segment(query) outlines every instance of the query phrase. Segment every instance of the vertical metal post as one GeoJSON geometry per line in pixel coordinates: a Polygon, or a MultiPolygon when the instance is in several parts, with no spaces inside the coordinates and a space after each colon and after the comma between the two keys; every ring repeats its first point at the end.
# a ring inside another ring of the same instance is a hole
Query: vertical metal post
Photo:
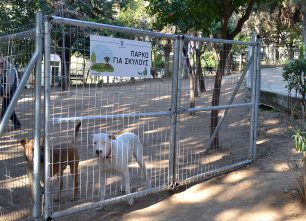
{"type": "Polygon", "coordinates": [[[170,188],[174,188],[177,184],[177,179],[176,175],[177,165],[176,159],[178,140],[178,114],[177,112],[179,100],[179,83],[180,67],[182,51],[182,43],[181,36],[178,36],[178,39],[175,40],[174,47],[174,71],[172,77],[172,82],[171,105],[171,109],[172,115],[171,113],[170,134],[170,143],[169,166],[169,186],[170,188]]]}
{"type": "Polygon", "coordinates": [[[174,69],[172,77],[171,105],[171,109],[172,115],[171,113],[170,128],[170,135],[169,166],[169,187],[172,188],[175,186],[176,180],[176,170],[175,166],[176,162],[176,125],[177,113],[176,109],[177,105],[176,106],[177,98],[176,100],[178,86],[178,82],[179,66],[178,68],[179,60],[179,41],[177,38],[174,43],[174,69]]]}
{"type": "Polygon", "coordinates": [[[180,143],[179,142],[179,123],[180,113],[179,115],[178,110],[180,107],[181,103],[182,85],[182,80],[184,75],[183,60],[183,54],[184,40],[184,36],[178,36],[180,37],[179,44],[179,50],[178,54],[179,58],[178,69],[178,81],[177,85],[176,106],[176,110],[175,133],[176,146],[175,147],[176,152],[175,159],[175,173],[177,173],[177,163],[178,165],[177,158],[177,152],[179,148],[180,143]]]}
{"type": "Polygon", "coordinates": [[[254,124],[253,133],[254,133],[253,137],[254,141],[253,148],[253,161],[255,161],[256,157],[256,148],[257,132],[258,118],[258,114],[260,99],[261,80],[261,66],[260,61],[261,45],[261,41],[260,36],[257,36],[256,41],[257,42],[256,47],[256,56],[255,64],[256,64],[255,68],[255,72],[256,78],[255,76],[256,81],[255,88],[256,93],[255,94],[255,98],[254,103],[255,101],[254,110],[254,124]]]}
{"type": "Polygon", "coordinates": [[[33,213],[33,217],[35,221],[41,220],[41,198],[40,175],[40,141],[41,119],[40,121],[41,113],[41,72],[42,44],[42,13],[38,12],[36,15],[36,29],[35,38],[36,50],[39,54],[36,62],[35,77],[35,121],[34,138],[34,142],[33,173],[33,180],[34,178],[33,185],[34,200],[33,213]]]}
{"type": "MultiPolygon", "coordinates": [[[[253,159],[254,139],[254,131],[255,113],[255,109],[256,101],[255,103],[256,95],[256,89],[255,85],[256,81],[256,75],[254,72],[255,69],[254,68],[256,65],[257,56],[255,54],[256,50],[256,46],[254,46],[254,45],[249,47],[249,51],[250,49],[251,51],[249,54],[255,55],[250,57],[254,58],[253,59],[253,61],[251,61],[250,58],[248,62],[252,62],[252,65],[250,66],[250,70],[248,74],[249,76],[248,78],[250,87],[251,97],[251,101],[253,104],[251,108],[250,131],[249,150],[249,158],[252,159],[253,159]]],[[[252,38],[252,42],[255,42],[255,40],[256,39],[252,38]]]]}
{"type": "Polygon", "coordinates": [[[45,29],[44,36],[44,85],[45,115],[45,158],[44,163],[45,161],[44,168],[45,176],[44,198],[44,219],[47,220],[50,216],[50,210],[49,212],[50,206],[49,187],[49,182],[48,178],[50,177],[50,166],[49,168],[50,160],[50,152],[49,133],[50,111],[50,69],[51,71],[50,62],[50,23],[47,17],[45,17],[44,26],[44,31],[45,29]]]}
{"type": "MultiPolygon", "coordinates": [[[[248,72],[247,79],[247,87],[253,88],[253,82],[254,84],[253,80],[255,63],[256,62],[253,62],[253,64],[249,70],[248,72]]],[[[250,62],[250,59],[254,53],[255,47],[253,45],[249,45],[251,46],[248,46],[249,53],[248,54],[248,59],[250,62]]],[[[255,43],[256,41],[256,33],[254,29],[251,40],[251,42],[255,43]]],[[[256,60],[254,57],[254,61],[255,61],[256,60]]]]}

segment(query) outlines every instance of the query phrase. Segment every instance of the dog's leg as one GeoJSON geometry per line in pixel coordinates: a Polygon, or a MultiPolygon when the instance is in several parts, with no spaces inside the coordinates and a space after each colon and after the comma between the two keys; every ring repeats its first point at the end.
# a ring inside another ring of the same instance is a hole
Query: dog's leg
{"type": "Polygon", "coordinates": [[[121,189],[121,194],[125,194],[126,193],[125,190],[125,176],[122,176],[121,189]]]}
{"type": "Polygon", "coordinates": [[[31,194],[32,195],[32,199],[34,199],[33,184],[33,171],[32,167],[28,166],[27,167],[27,173],[30,186],[31,194]]]}
{"type": "Polygon", "coordinates": [[[147,188],[151,188],[151,178],[149,174],[148,175],[146,167],[143,157],[143,147],[141,143],[140,144],[140,141],[136,147],[136,154],[134,149],[134,156],[137,162],[142,169],[142,173],[145,177],[146,183],[147,188]]]}
{"type": "Polygon", "coordinates": [[[62,168],[60,168],[59,177],[59,190],[57,196],[58,197],[54,200],[59,201],[60,201],[61,197],[61,193],[63,188],[63,182],[62,175],[63,177],[63,172],[62,168]]]}
{"type": "Polygon", "coordinates": [[[104,201],[105,200],[105,196],[106,180],[106,171],[102,170],[100,174],[100,201],[104,201]]]}
{"type": "MultiPolygon", "coordinates": [[[[124,178],[123,178],[125,181],[125,192],[126,194],[130,194],[130,179],[129,174],[128,167],[126,167],[123,172],[123,174],[124,178]]],[[[130,206],[133,205],[134,201],[135,200],[131,197],[128,198],[128,203],[130,206]]]]}
{"type": "Polygon", "coordinates": [[[73,178],[73,189],[74,187],[73,192],[74,192],[73,195],[72,201],[78,200],[77,199],[78,189],[79,185],[78,180],[78,168],[79,162],[77,161],[70,164],[70,171],[73,178]]]}
{"type": "Polygon", "coordinates": [[[103,210],[105,206],[104,207],[105,195],[106,179],[106,171],[102,169],[103,167],[103,163],[101,166],[101,163],[98,159],[99,173],[99,181],[100,187],[99,191],[100,197],[100,201],[101,205],[100,206],[97,210],[98,211],[103,210]]]}

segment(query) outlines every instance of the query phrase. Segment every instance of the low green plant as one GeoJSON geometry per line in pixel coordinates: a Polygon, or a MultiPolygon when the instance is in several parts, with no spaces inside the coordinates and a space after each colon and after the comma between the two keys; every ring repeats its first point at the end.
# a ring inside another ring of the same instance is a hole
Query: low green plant
{"type": "Polygon", "coordinates": [[[295,91],[296,94],[300,94],[302,96],[303,100],[304,101],[305,101],[306,93],[306,59],[302,58],[300,58],[288,62],[284,67],[283,78],[285,80],[286,84],[286,88],[288,89],[288,93],[291,94],[291,91],[295,91]]]}
{"type": "Polygon", "coordinates": [[[295,134],[292,137],[295,145],[295,149],[300,152],[305,154],[306,152],[306,132],[301,130],[296,130],[295,134]]]}
{"type": "Polygon", "coordinates": [[[296,96],[298,94],[302,96],[302,99],[291,108],[291,113],[294,114],[298,113],[297,119],[298,118],[304,121],[306,117],[306,64],[306,59],[304,58],[300,58],[291,61],[284,66],[283,78],[286,83],[286,87],[288,91],[289,96],[291,96],[291,92],[294,91],[296,96]],[[297,113],[296,110],[300,110],[297,113]]]}
{"type": "Polygon", "coordinates": [[[303,153],[303,173],[303,194],[306,199],[306,129],[305,125],[306,111],[306,103],[305,99],[306,95],[306,59],[300,57],[299,59],[293,60],[288,63],[284,67],[283,77],[286,82],[286,86],[288,90],[289,96],[291,95],[291,91],[294,90],[296,95],[299,94],[302,96],[302,100],[299,103],[295,104],[291,111],[292,114],[295,114],[298,121],[295,121],[295,132],[292,138],[294,142],[295,148],[299,152],[303,153]]]}

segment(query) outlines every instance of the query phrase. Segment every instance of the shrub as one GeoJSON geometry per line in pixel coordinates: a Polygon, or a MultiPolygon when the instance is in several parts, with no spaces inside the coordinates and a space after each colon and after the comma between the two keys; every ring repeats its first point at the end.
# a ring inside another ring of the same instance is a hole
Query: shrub
{"type": "MultiPolygon", "coordinates": [[[[291,94],[292,90],[295,91],[296,94],[300,94],[301,95],[303,99],[303,104],[304,102],[305,104],[306,86],[306,59],[302,58],[298,58],[300,59],[293,60],[288,63],[284,67],[283,77],[287,84],[286,83],[286,87],[288,90],[289,94],[291,94]]],[[[304,104],[302,105],[305,106],[304,104]]]]}
{"type": "Polygon", "coordinates": [[[301,130],[297,130],[293,136],[292,137],[295,145],[295,149],[300,152],[305,154],[306,152],[306,132],[304,132],[301,130]]]}

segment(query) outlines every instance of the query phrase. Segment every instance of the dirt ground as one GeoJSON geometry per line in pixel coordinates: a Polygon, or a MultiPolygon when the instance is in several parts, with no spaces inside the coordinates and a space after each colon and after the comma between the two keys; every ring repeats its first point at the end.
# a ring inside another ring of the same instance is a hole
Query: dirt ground
{"type": "MultiPolygon", "coordinates": [[[[179,191],[172,193],[166,191],[153,194],[135,200],[135,204],[129,208],[125,202],[109,206],[99,212],[95,210],[59,219],[64,221],[72,219],[76,221],[103,220],[138,220],[142,221],[153,220],[215,220],[219,221],[260,220],[278,221],[283,220],[306,220],[306,215],[295,182],[287,165],[287,161],[292,157],[297,155],[292,149],[291,133],[289,117],[283,113],[265,110],[260,112],[260,119],[258,127],[257,156],[255,163],[206,182],[188,186],[182,186],[179,191]]],[[[208,155],[197,154],[209,137],[209,113],[204,111],[192,116],[184,113],[180,121],[180,148],[179,169],[182,173],[177,179],[183,180],[191,176],[232,163],[240,162],[248,157],[250,116],[247,108],[229,112],[229,116],[221,129],[223,136],[221,141],[223,149],[211,151],[208,155]],[[189,137],[193,137],[191,143],[189,137]]],[[[59,96],[55,92],[51,98],[55,104],[51,111],[55,117],[68,117],[107,114],[120,114],[126,112],[143,112],[168,111],[170,99],[170,85],[168,81],[154,81],[149,83],[145,82],[134,86],[124,85],[119,87],[99,88],[77,88],[59,96]]],[[[153,180],[153,187],[158,187],[168,182],[167,178],[169,129],[169,117],[137,119],[118,120],[83,122],[81,130],[81,144],[82,165],[80,169],[81,177],[81,198],[88,202],[97,201],[97,180],[98,174],[92,163],[89,135],[94,131],[105,130],[117,133],[127,128],[140,135],[145,147],[145,154],[153,180]]],[[[14,169],[19,173],[15,175],[26,184],[26,178],[21,147],[0,152],[14,158],[4,158],[3,162],[9,165],[17,165],[22,169],[14,169]]],[[[52,142],[60,138],[66,140],[73,131],[73,123],[55,125],[52,129],[52,142]]],[[[228,81],[222,92],[221,103],[225,103],[234,88],[237,77],[233,76],[228,81]]],[[[29,189],[24,183],[15,197],[13,203],[25,200],[20,206],[24,207],[31,196],[24,191],[29,189]]],[[[210,105],[211,93],[209,89],[205,95],[201,97],[195,102],[200,106],[210,105]]],[[[183,82],[183,95],[181,106],[188,108],[188,89],[187,84],[183,82]]],[[[109,197],[119,194],[117,187],[121,182],[114,181],[115,188],[110,188],[109,197]]],[[[27,117],[28,112],[19,111],[24,114],[23,119],[28,119],[29,123],[22,123],[32,129],[32,115],[27,117]]],[[[241,90],[235,102],[244,103],[245,90],[241,90]]],[[[137,169],[132,171],[131,180],[138,181],[137,169]]],[[[18,134],[12,139],[15,143],[26,135],[18,134]]],[[[61,203],[62,209],[69,207],[68,198],[61,203]]],[[[22,105],[20,109],[30,109],[32,104],[30,99],[29,107],[22,105]]],[[[30,138],[32,131],[23,129],[30,138]]],[[[31,206],[27,206],[26,214],[30,213],[31,206]]],[[[212,88],[212,84],[208,84],[208,89],[212,88]]],[[[3,139],[6,143],[11,140],[3,139]]],[[[138,187],[138,182],[133,186],[138,187]]]]}
{"type": "MultiPolygon", "coordinates": [[[[259,134],[257,144],[257,158],[255,163],[243,168],[239,169],[205,182],[190,186],[181,187],[181,191],[176,193],[164,192],[137,199],[134,205],[130,207],[123,203],[106,207],[104,210],[87,212],[73,217],[75,221],[85,221],[93,220],[100,221],[104,220],[113,221],[119,220],[130,221],[134,220],[143,221],[157,220],[161,221],[165,220],[169,221],[176,220],[182,221],[186,220],[245,221],[281,221],[290,220],[298,221],[306,220],[306,212],[305,205],[302,201],[296,184],[287,164],[288,160],[292,158],[297,158],[300,156],[292,149],[291,132],[291,124],[287,114],[271,111],[260,111],[259,134]]],[[[67,217],[60,220],[68,220],[72,217],[67,217]]]]}

